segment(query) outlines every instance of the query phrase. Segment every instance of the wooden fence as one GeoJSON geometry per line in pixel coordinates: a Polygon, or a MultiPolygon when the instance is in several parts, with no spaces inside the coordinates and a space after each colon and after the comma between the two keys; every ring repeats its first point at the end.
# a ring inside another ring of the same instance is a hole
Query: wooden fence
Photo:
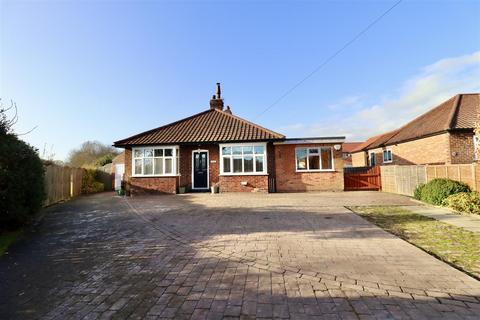
{"type": "Polygon", "coordinates": [[[84,169],[67,167],[55,165],[52,164],[45,167],[45,179],[44,181],[45,185],[46,199],[44,205],[46,206],[70,199],[81,194],[82,179],[84,173],[84,169]]]}
{"type": "Polygon", "coordinates": [[[373,190],[377,191],[382,190],[381,177],[381,172],[379,166],[373,167],[354,167],[344,168],[344,191],[369,190],[373,190]]]}
{"type": "Polygon", "coordinates": [[[448,178],[454,180],[461,181],[468,184],[472,190],[480,190],[480,166],[476,164],[459,164],[455,165],[408,165],[402,166],[398,165],[386,166],[381,166],[382,191],[389,192],[412,196],[417,185],[430,181],[436,178],[448,178]]]}

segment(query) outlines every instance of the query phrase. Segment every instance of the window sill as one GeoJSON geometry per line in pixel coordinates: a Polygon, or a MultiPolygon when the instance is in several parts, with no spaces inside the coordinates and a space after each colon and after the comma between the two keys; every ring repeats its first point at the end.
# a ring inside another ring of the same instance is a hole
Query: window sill
{"type": "Polygon", "coordinates": [[[268,175],[268,173],[261,172],[253,172],[249,173],[222,173],[218,175],[220,176],[263,176],[268,175]]]}
{"type": "Polygon", "coordinates": [[[299,173],[313,173],[330,172],[335,172],[337,171],[333,169],[329,169],[327,170],[297,170],[294,172],[299,173]]]}
{"type": "Polygon", "coordinates": [[[393,162],[393,160],[389,160],[391,161],[383,161],[383,164],[388,164],[393,162]]]}
{"type": "Polygon", "coordinates": [[[164,178],[173,177],[178,177],[181,175],[177,174],[174,174],[170,175],[132,175],[131,178],[161,178],[166,177],[164,178]]]}

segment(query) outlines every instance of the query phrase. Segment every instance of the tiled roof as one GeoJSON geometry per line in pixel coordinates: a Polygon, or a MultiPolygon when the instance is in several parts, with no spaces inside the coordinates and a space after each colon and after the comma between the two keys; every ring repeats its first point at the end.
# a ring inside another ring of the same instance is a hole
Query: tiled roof
{"type": "Polygon", "coordinates": [[[472,94],[459,94],[442,103],[438,106],[423,114],[398,129],[391,132],[370,138],[362,145],[357,148],[355,152],[399,143],[424,137],[447,131],[469,129],[474,129],[476,119],[480,112],[480,93],[474,93],[472,94]]]}
{"type": "Polygon", "coordinates": [[[182,143],[230,142],[253,141],[259,141],[282,140],[285,136],[267,129],[238,117],[227,112],[216,109],[210,109],[208,110],[178,121],[115,142],[114,146],[121,147],[132,145],[175,144],[182,143]]]}
{"type": "Polygon", "coordinates": [[[371,137],[357,147],[351,152],[358,152],[364,150],[376,148],[380,146],[397,133],[397,129],[389,132],[371,137]]]}
{"type": "Polygon", "coordinates": [[[346,142],[342,144],[342,151],[345,153],[349,153],[356,149],[357,148],[364,143],[362,142],[346,142]]]}

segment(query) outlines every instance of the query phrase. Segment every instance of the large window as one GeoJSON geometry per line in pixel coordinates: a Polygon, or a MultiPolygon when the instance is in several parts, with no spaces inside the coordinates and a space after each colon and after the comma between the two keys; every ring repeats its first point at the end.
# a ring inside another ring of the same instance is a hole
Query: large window
{"type": "Polygon", "coordinates": [[[263,174],[267,174],[266,161],[266,144],[262,143],[263,144],[228,144],[220,145],[221,161],[221,174],[232,175],[240,175],[263,174]]]}
{"type": "Polygon", "coordinates": [[[178,174],[178,147],[145,147],[143,148],[133,148],[132,152],[133,156],[132,163],[133,176],[170,176],[178,174]]]}
{"type": "Polygon", "coordinates": [[[333,152],[332,148],[328,147],[323,147],[319,148],[296,148],[296,171],[326,171],[333,170],[333,152]]]}
{"type": "Polygon", "coordinates": [[[392,151],[388,149],[383,151],[383,163],[390,163],[394,160],[393,159],[392,151]]]}

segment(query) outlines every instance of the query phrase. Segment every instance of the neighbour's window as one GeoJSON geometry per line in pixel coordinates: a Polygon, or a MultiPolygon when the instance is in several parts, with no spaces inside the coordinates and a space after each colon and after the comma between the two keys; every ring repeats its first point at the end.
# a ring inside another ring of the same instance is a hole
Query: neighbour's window
{"type": "Polygon", "coordinates": [[[252,145],[220,145],[221,153],[221,174],[236,174],[240,175],[245,174],[251,174],[266,173],[266,144],[259,145],[256,144],[252,145]]]}
{"type": "Polygon", "coordinates": [[[369,158],[370,166],[376,166],[376,157],[375,153],[371,152],[373,153],[370,153],[369,158]]]}
{"type": "Polygon", "coordinates": [[[147,147],[143,148],[133,148],[133,175],[138,176],[160,176],[164,175],[167,176],[176,174],[178,169],[178,147],[147,147]]]}
{"type": "Polygon", "coordinates": [[[392,162],[393,158],[392,155],[392,151],[390,150],[384,150],[383,153],[383,163],[388,163],[392,162]]]}
{"type": "Polygon", "coordinates": [[[296,148],[296,167],[297,171],[312,171],[333,170],[333,150],[328,147],[323,147],[319,148],[296,148]]]}

